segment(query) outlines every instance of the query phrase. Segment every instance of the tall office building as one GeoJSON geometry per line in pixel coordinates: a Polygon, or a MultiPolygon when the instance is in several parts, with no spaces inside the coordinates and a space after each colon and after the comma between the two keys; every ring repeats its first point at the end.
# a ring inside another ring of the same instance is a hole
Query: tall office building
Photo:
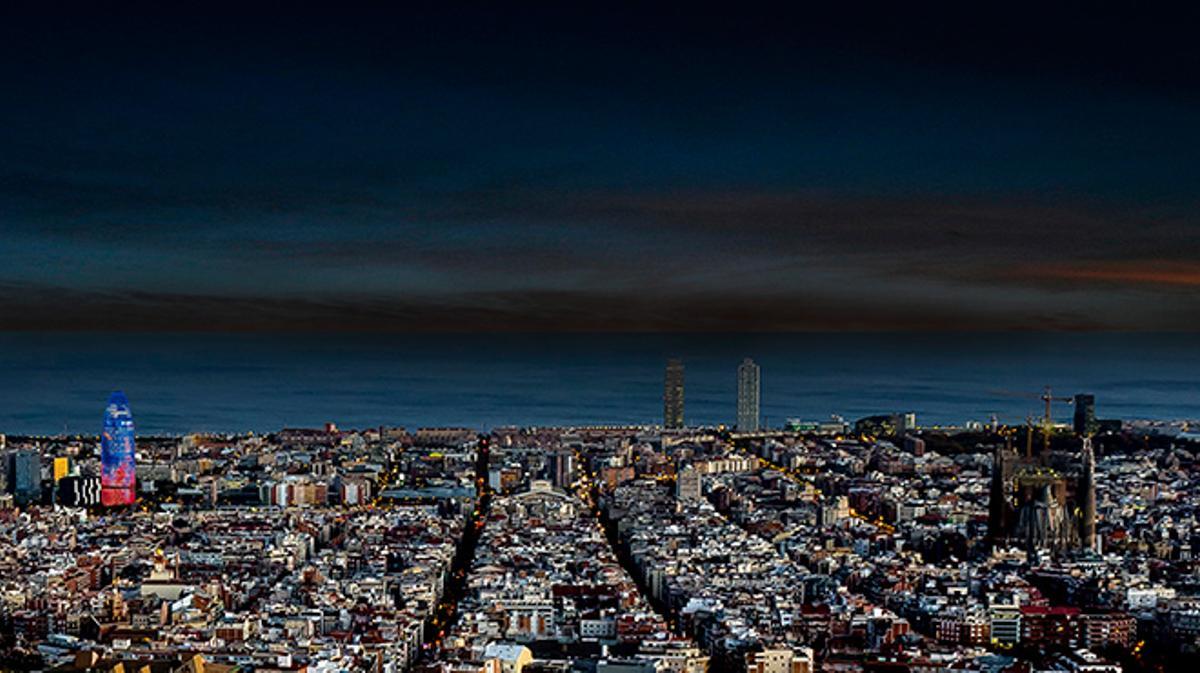
{"type": "Polygon", "coordinates": [[[7,489],[13,496],[16,503],[23,505],[37,500],[41,492],[41,481],[40,456],[36,451],[23,449],[11,452],[7,456],[7,489]]]}
{"type": "Polygon", "coordinates": [[[680,429],[684,427],[684,367],[681,360],[673,358],[668,361],[665,372],[664,383],[664,429],[680,429]]]}
{"type": "Polygon", "coordinates": [[[737,430],[741,432],[755,432],[759,430],[760,418],[760,368],[751,358],[745,358],[737,370],[737,430]]]}
{"type": "Polygon", "coordinates": [[[121,391],[113,392],[106,407],[101,442],[101,503],[105,506],[131,505],[135,499],[135,441],[133,420],[126,396],[121,391]]]}
{"type": "Polygon", "coordinates": [[[1083,436],[1089,436],[1095,434],[1098,428],[1095,412],[1095,396],[1090,394],[1076,394],[1074,398],[1074,409],[1073,428],[1076,434],[1083,436]]]}

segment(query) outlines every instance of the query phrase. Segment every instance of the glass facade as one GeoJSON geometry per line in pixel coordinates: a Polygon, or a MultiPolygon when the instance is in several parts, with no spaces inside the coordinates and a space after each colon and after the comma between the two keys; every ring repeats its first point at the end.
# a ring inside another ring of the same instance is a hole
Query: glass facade
{"type": "Polygon", "coordinates": [[[135,440],[133,419],[126,396],[118,390],[111,395],[106,409],[101,444],[101,503],[105,506],[131,505],[135,499],[135,440]]]}
{"type": "Polygon", "coordinates": [[[745,432],[757,432],[760,428],[760,367],[749,358],[745,358],[737,371],[737,417],[736,426],[738,431],[745,432]]]}
{"type": "Polygon", "coordinates": [[[41,492],[40,457],[36,451],[28,450],[19,450],[8,454],[8,461],[9,489],[18,505],[24,505],[37,500],[41,492]]]}
{"type": "Polygon", "coordinates": [[[684,365],[680,359],[669,359],[666,369],[664,380],[664,419],[663,428],[668,429],[680,429],[684,427],[684,365]]]}

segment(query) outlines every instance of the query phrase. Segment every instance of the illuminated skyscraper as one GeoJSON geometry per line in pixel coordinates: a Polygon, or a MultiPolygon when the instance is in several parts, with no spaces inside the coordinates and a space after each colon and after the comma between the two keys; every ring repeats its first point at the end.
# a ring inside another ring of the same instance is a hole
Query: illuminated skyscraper
{"type": "Polygon", "coordinates": [[[680,429],[684,427],[684,367],[682,361],[678,359],[670,359],[666,367],[664,381],[664,421],[663,425],[665,429],[680,429]]]}
{"type": "Polygon", "coordinates": [[[135,441],[133,420],[126,396],[118,390],[111,395],[106,408],[101,443],[101,504],[105,506],[117,506],[133,504],[135,498],[135,441]]]}
{"type": "Polygon", "coordinates": [[[755,432],[759,430],[760,416],[760,368],[751,358],[745,358],[737,370],[737,430],[741,432],[755,432]]]}

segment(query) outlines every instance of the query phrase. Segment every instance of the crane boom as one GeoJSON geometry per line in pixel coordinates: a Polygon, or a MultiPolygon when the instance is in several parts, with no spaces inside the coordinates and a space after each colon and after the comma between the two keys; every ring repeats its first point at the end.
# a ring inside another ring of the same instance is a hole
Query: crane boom
{"type": "MultiPolygon", "coordinates": [[[[1044,411],[1042,419],[1043,445],[1044,452],[1049,452],[1049,443],[1050,431],[1053,426],[1052,409],[1052,403],[1057,402],[1073,404],[1075,400],[1071,397],[1057,397],[1053,395],[1052,387],[1046,385],[1040,394],[1034,393],[999,390],[992,391],[996,394],[1007,396],[1041,400],[1044,404],[1044,411]]],[[[1028,419],[1028,423],[1031,433],[1033,428],[1032,419],[1028,419]]]]}

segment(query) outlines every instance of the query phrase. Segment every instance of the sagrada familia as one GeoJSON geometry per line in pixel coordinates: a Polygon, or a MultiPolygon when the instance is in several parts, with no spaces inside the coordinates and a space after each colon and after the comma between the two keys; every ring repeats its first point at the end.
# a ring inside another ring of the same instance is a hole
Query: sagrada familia
{"type": "Polygon", "coordinates": [[[1090,437],[1084,437],[1081,450],[1074,452],[1045,450],[1034,456],[1028,449],[1023,457],[1010,447],[1000,447],[995,451],[989,502],[989,541],[993,547],[1018,547],[1030,552],[1078,549],[1096,550],[1096,503],[1095,458],[1090,437]]]}

